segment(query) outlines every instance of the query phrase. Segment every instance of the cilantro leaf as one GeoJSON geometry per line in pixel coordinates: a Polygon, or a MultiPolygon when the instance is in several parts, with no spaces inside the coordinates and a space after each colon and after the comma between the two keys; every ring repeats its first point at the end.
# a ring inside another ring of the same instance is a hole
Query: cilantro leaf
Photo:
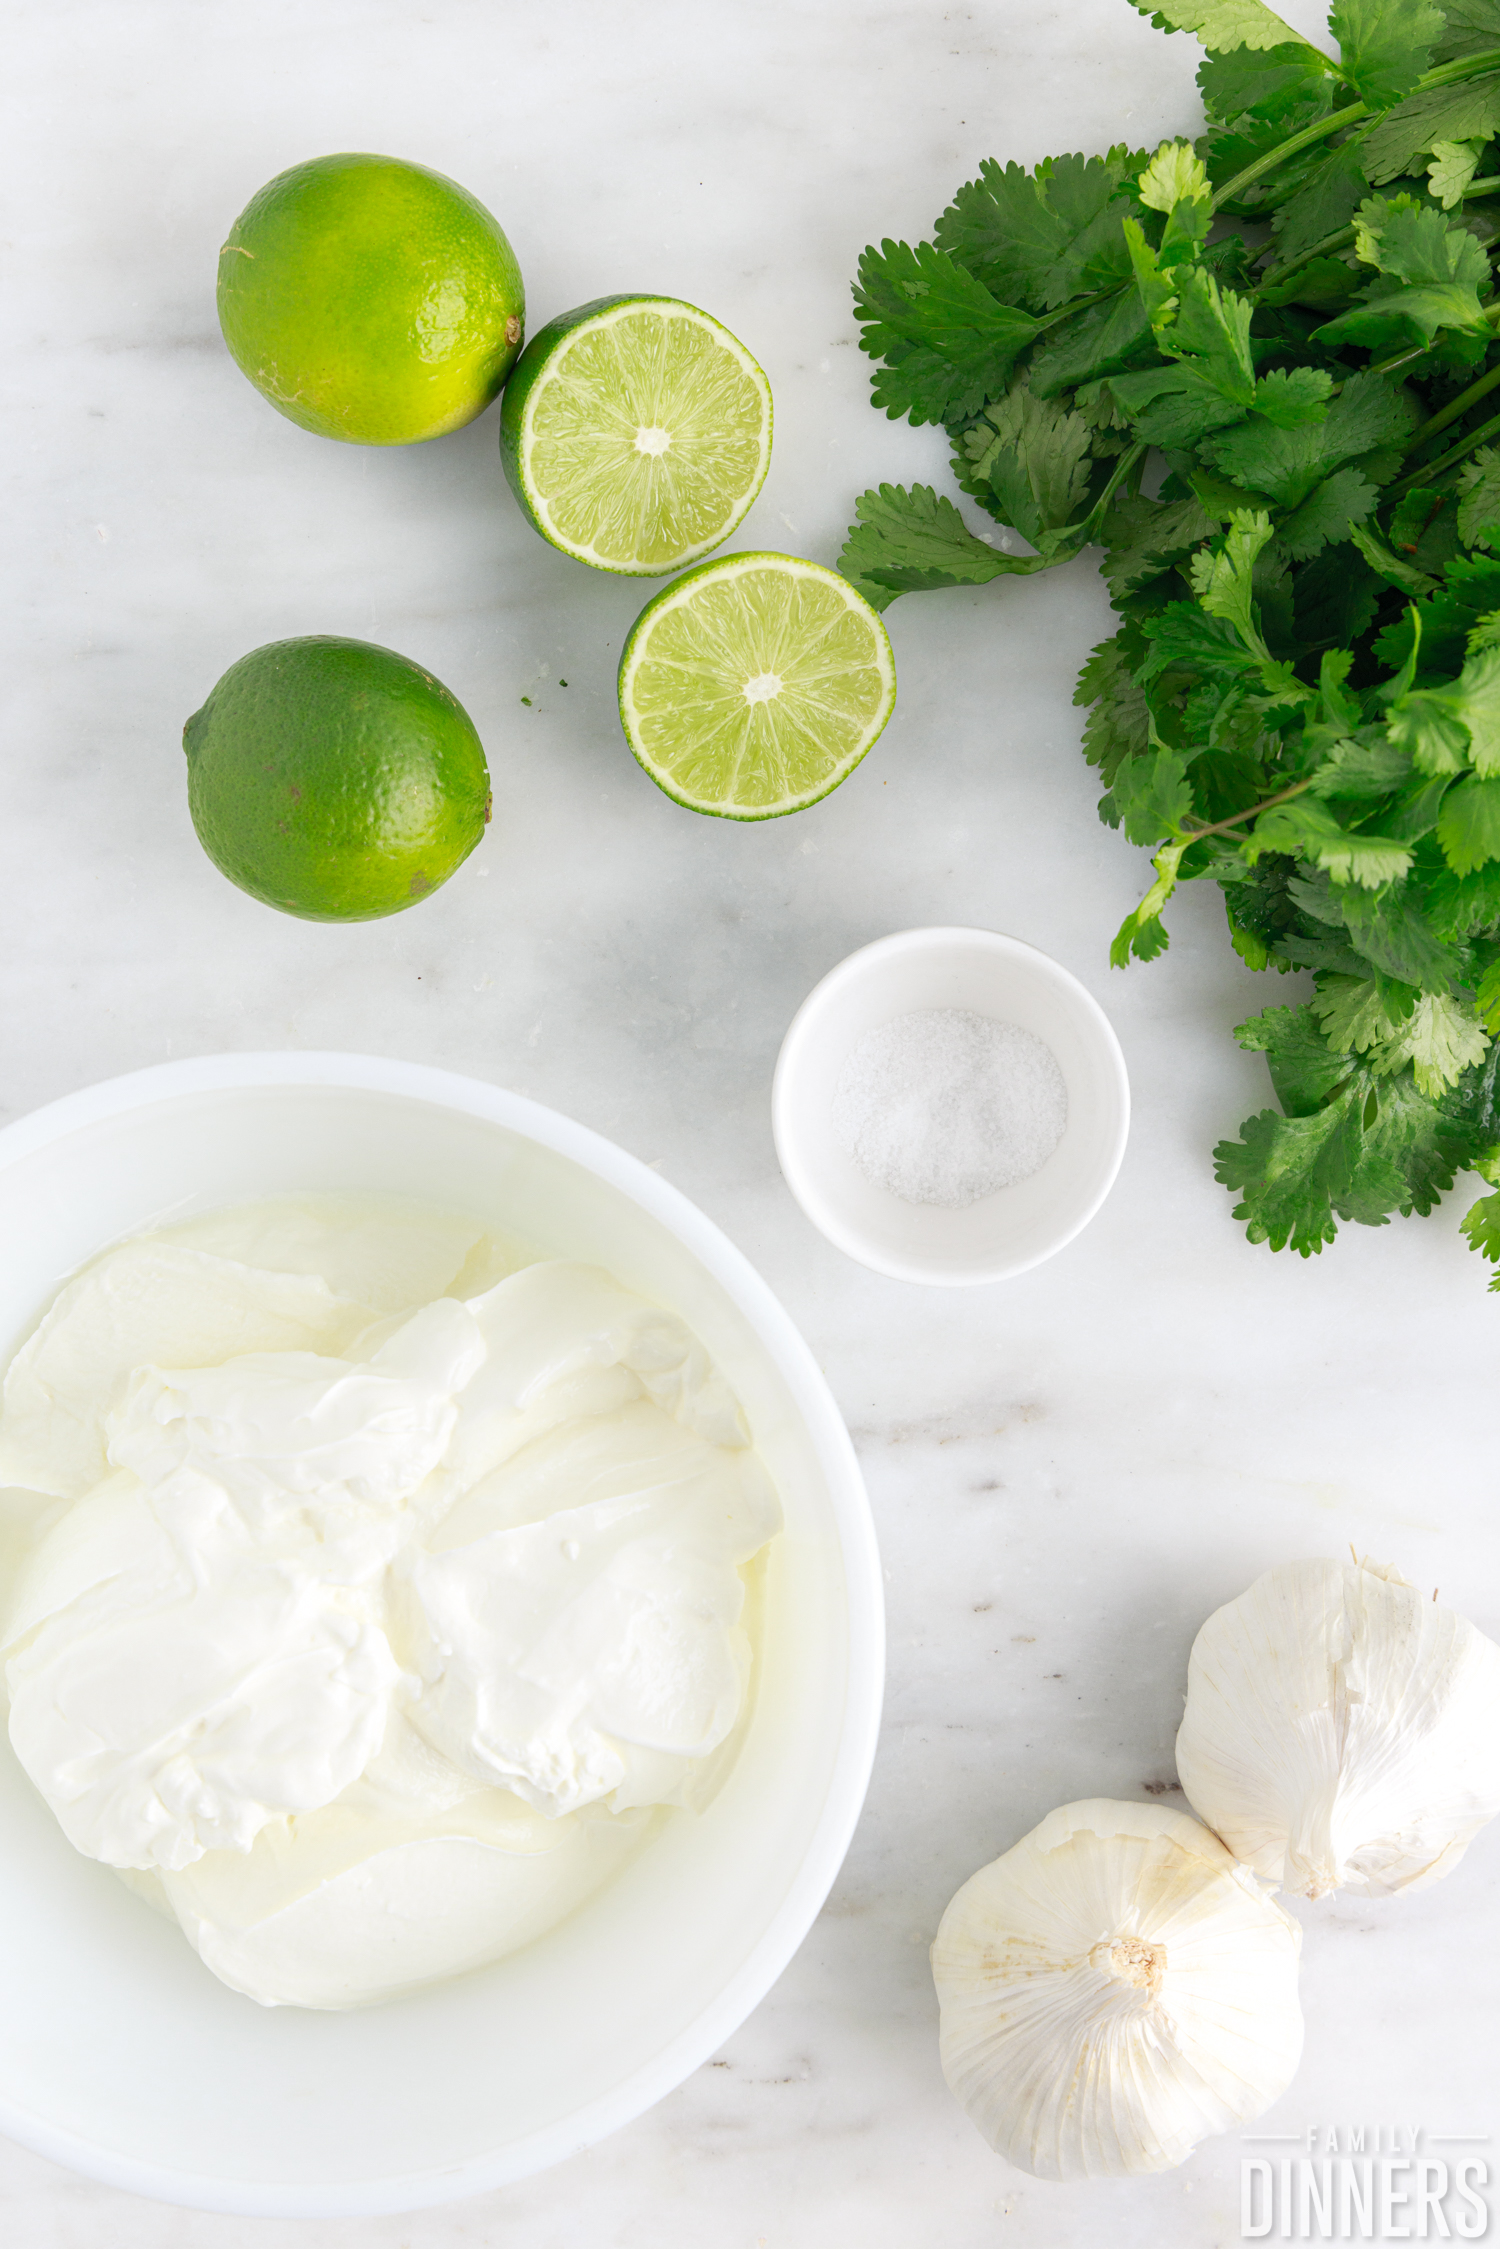
{"type": "Polygon", "coordinates": [[[1347,225],[1368,193],[1369,182],[1364,167],[1362,143],[1355,141],[1341,145],[1322,159],[1295,192],[1281,204],[1273,219],[1278,261],[1289,264],[1347,225]]]}
{"type": "Polygon", "coordinates": [[[1125,968],[1132,957],[1146,961],[1157,957],[1169,947],[1169,937],[1159,917],[1175,888],[1180,861],[1188,846],[1185,841],[1167,844],[1155,854],[1152,864],[1157,878],[1138,906],[1123,922],[1111,946],[1110,959],[1112,967],[1125,968]]]}
{"type": "Polygon", "coordinates": [[[1337,344],[1362,343],[1377,348],[1394,340],[1428,343],[1443,329],[1490,333],[1476,290],[1489,282],[1489,263],[1482,248],[1465,226],[1450,224],[1440,212],[1403,197],[1370,199],[1361,206],[1356,221],[1356,247],[1363,262],[1377,266],[1377,277],[1362,290],[1363,301],[1315,331],[1315,340],[1326,350],[1337,344]]]}
{"type": "Polygon", "coordinates": [[[1004,386],[1014,359],[1038,334],[1036,323],[1023,312],[994,298],[966,269],[930,243],[910,247],[886,239],[878,252],[869,247],[861,258],[855,296],[856,319],[862,324],[861,348],[885,363],[872,377],[872,398],[892,419],[905,415],[916,423],[968,419],[1004,386]]]}
{"type": "Polygon", "coordinates": [[[1327,545],[1351,539],[1354,527],[1372,513],[1378,496],[1375,487],[1355,469],[1341,469],[1317,486],[1307,499],[1278,525],[1278,535],[1287,552],[1295,559],[1310,557],[1327,545]]]}
{"type": "Polygon", "coordinates": [[[1470,1069],[1483,1060],[1491,1042],[1473,1007],[1443,994],[1424,994],[1419,998],[1406,1021],[1387,1041],[1372,1043],[1370,1065],[1377,1076],[1390,1076],[1410,1065],[1418,1091],[1435,1102],[1470,1069]]]}
{"type": "Polygon", "coordinates": [[[1386,1080],[1364,1105],[1357,1158],[1348,1184],[1333,1202],[1337,1215],[1365,1224],[1385,1224],[1390,1213],[1427,1215],[1451,1186],[1467,1152],[1465,1136],[1405,1075],[1386,1080]]]}
{"type": "Polygon", "coordinates": [[[851,527],[839,559],[838,569],[879,610],[899,593],[961,585],[982,585],[1004,574],[1028,574],[1035,566],[1035,558],[1011,556],[990,547],[970,533],[954,503],[924,485],[906,489],[885,485],[861,495],[856,502],[857,523],[851,527]]]}
{"type": "Polygon", "coordinates": [[[1434,59],[1439,62],[1457,60],[1500,47],[1500,0],[1444,0],[1445,28],[1434,50],[1434,59]]]}
{"type": "Polygon", "coordinates": [[[1194,557],[1191,572],[1192,588],[1202,608],[1211,616],[1228,621],[1248,646],[1264,649],[1252,612],[1254,562],[1272,536],[1269,515],[1236,510],[1230,517],[1228,529],[1214,549],[1204,549],[1194,557]]]}
{"type": "Polygon", "coordinates": [[[1349,941],[1355,952],[1385,975],[1427,991],[1447,992],[1461,976],[1463,966],[1451,948],[1438,938],[1405,885],[1391,885],[1373,892],[1350,884],[1336,893],[1349,941]]]}
{"type": "Polygon", "coordinates": [[[1067,386],[1085,384],[1139,363],[1152,346],[1150,321],[1137,289],[1132,284],[1083,309],[1051,331],[1030,364],[1031,383],[1038,396],[1055,396],[1067,386]]]}
{"type": "Polygon", "coordinates": [[[1350,1074],[1345,1050],[1335,1050],[1314,1020],[1313,1011],[1307,1007],[1282,1007],[1265,1011],[1236,1027],[1235,1038],[1243,1050],[1265,1052],[1277,1097],[1289,1117],[1312,1115],[1350,1074]]]}
{"type": "Polygon", "coordinates": [[[1149,743],[1149,717],[1145,694],[1134,678],[1125,644],[1133,628],[1127,627],[1094,649],[1081,671],[1073,697],[1074,704],[1092,706],[1084,728],[1083,747],[1086,760],[1100,769],[1107,785],[1111,784],[1123,760],[1141,754],[1149,743]]]}
{"type": "Polygon", "coordinates": [[[1459,481],[1463,496],[1458,508],[1458,532],[1465,545],[1491,548],[1500,542],[1500,451],[1485,446],[1460,470],[1459,481]]]}
{"type": "Polygon", "coordinates": [[[1144,846],[1158,844],[1165,837],[1177,836],[1193,810],[1193,790],[1187,778],[1187,761],[1180,751],[1160,747],[1150,754],[1127,759],[1118,769],[1110,793],[1121,826],[1129,841],[1144,846]]]}
{"type": "MultiPolygon", "coordinates": [[[[1316,650],[1330,645],[1347,646],[1360,640],[1376,615],[1381,582],[1353,544],[1340,544],[1326,548],[1297,572],[1294,583],[1294,611],[1296,635],[1305,648],[1316,650]]],[[[1351,528],[1351,541],[1358,538],[1358,528],[1351,528]]]]}
{"type": "MultiPolygon", "coordinates": [[[[1500,71],[1413,94],[1384,115],[1363,140],[1361,153],[1364,169],[1372,184],[1384,183],[1414,169],[1416,159],[1444,142],[1487,141],[1500,127],[1500,71]]],[[[1499,25],[1491,44],[1500,48],[1499,25]]]]}
{"type": "Polygon", "coordinates": [[[1016,163],[984,162],[977,179],[964,185],[936,224],[935,242],[999,299],[1037,311],[1054,309],[1076,294],[1088,293],[1128,279],[1132,269],[1112,201],[1141,160],[1120,144],[1101,159],[1071,155],[1045,160],[1032,176],[1016,163]]]}
{"type": "Polygon", "coordinates": [[[1268,50],[1286,43],[1304,44],[1297,33],[1259,0],[1132,0],[1132,4],[1157,28],[1167,32],[1184,30],[1192,33],[1216,55],[1242,48],[1268,50]]]}
{"type": "Polygon", "coordinates": [[[1091,431],[1081,416],[1050,401],[1037,398],[1024,381],[985,408],[985,421],[965,436],[967,489],[986,484],[998,505],[992,511],[1036,546],[1047,531],[1070,524],[1085,508],[1089,482],[1091,431]]]}
{"type": "Polygon", "coordinates": [[[1143,586],[1188,555],[1213,533],[1214,524],[1195,497],[1164,503],[1137,496],[1117,497],[1105,518],[1103,529],[1108,544],[1102,567],[1110,592],[1117,600],[1143,586]]]}
{"type": "Polygon", "coordinates": [[[1382,275],[1413,283],[1444,283],[1450,280],[1476,288],[1488,284],[1489,263],[1480,244],[1466,228],[1448,221],[1440,211],[1415,204],[1409,196],[1390,198],[1373,197],[1360,207],[1356,224],[1356,247],[1363,261],[1375,264],[1382,275]]]}
{"type": "Polygon", "coordinates": [[[1500,648],[1487,648],[1468,658],[1452,687],[1411,692],[1394,705],[1388,725],[1391,739],[1409,752],[1423,772],[1459,772],[1467,760],[1484,779],[1500,775],[1500,648]]]}
{"type": "Polygon", "coordinates": [[[1277,369],[1257,379],[1253,403],[1254,413],[1276,428],[1287,430],[1326,423],[1333,378],[1323,369],[1299,367],[1291,369],[1277,369]]]}
{"type": "MultiPolygon", "coordinates": [[[[1319,419],[1292,426],[1276,426],[1262,409],[1270,378],[1257,385],[1256,412],[1232,429],[1204,437],[1199,451],[1247,489],[1262,493],[1281,505],[1298,508],[1325,476],[1367,453],[1410,435],[1411,413],[1396,386],[1380,374],[1368,371],[1350,378],[1319,419]]],[[[1344,522],[1361,521],[1369,513],[1374,494],[1362,499],[1351,486],[1344,488],[1351,504],[1344,522]]],[[[1337,530],[1324,533],[1317,543],[1348,534],[1337,530]]],[[[1324,515],[1333,521],[1334,509],[1325,506],[1324,515]]]]}
{"type": "Polygon", "coordinates": [[[1459,878],[1446,870],[1428,883],[1428,918],[1436,934],[1443,939],[1465,939],[1500,925],[1500,862],[1488,862],[1470,877],[1459,878]]]}
{"type": "Polygon", "coordinates": [[[1298,38],[1266,49],[1239,48],[1207,54],[1198,69],[1197,82],[1208,114],[1226,124],[1252,111],[1262,118],[1282,119],[1308,94],[1329,85],[1332,67],[1319,51],[1298,38]]]}
{"type": "Polygon", "coordinates": [[[1352,1178],[1360,1128],[1353,1100],[1345,1099],[1304,1116],[1290,1117],[1268,1108],[1240,1125],[1241,1140],[1220,1142],[1214,1150],[1215,1177],[1238,1196],[1232,1215],[1246,1223],[1248,1240],[1279,1250],[1290,1247],[1303,1257],[1317,1254],[1337,1236],[1332,1202],[1352,1178]]]}
{"type": "MultiPolygon", "coordinates": [[[[1500,1265],[1500,1191],[1481,1198],[1472,1205],[1460,1224],[1471,1248],[1490,1261],[1500,1265]]],[[[1500,1291],[1500,1271],[1490,1279],[1489,1289],[1500,1291]]]]}
{"type": "Polygon", "coordinates": [[[1388,796],[1408,779],[1412,770],[1410,759],[1381,735],[1373,733],[1366,738],[1351,737],[1337,743],[1309,780],[1309,794],[1320,798],[1362,800],[1388,796]]]}
{"type": "Polygon", "coordinates": [[[1444,15],[1427,0],[1337,0],[1329,18],[1329,29],[1341,47],[1340,72],[1369,106],[1381,107],[1394,103],[1410,92],[1429,65],[1431,47],[1444,31],[1444,15]]]}
{"type": "Polygon", "coordinates": [[[1331,975],[1324,977],[1308,1006],[1321,1024],[1328,1048],[1335,1054],[1363,1053],[1396,1037],[1421,996],[1409,989],[1380,978],[1331,975]],[[1401,996],[1400,1012],[1392,1014],[1391,999],[1393,992],[1401,996]]]}
{"type": "Polygon", "coordinates": [[[1141,629],[1151,645],[1144,662],[1138,667],[1137,676],[1144,686],[1175,664],[1186,664],[1204,676],[1228,681],[1243,680],[1260,682],[1263,660],[1244,645],[1233,625],[1222,618],[1210,616],[1196,603],[1174,602],[1141,621],[1141,629]]]}
{"type": "Polygon", "coordinates": [[[1336,885],[1354,884],[1373,891],[1402,877],[1412,864],[1412,849],[1389,838],[1345,829],[1325,804],[1309,797],[1273,807],[1261,816],[1243,848],[1247,857],[1258,857],[1267,851],[1292,855],[1324,869],[1336,885]]]}
{"type": "Polygon", "coordinates": [[[1447,790],[1437,825],[1438,840],[1449,866],[1460,876],[1471,874],[1486,863],[1500,858],[1500,779],[1468,778],[1447,790]]]}

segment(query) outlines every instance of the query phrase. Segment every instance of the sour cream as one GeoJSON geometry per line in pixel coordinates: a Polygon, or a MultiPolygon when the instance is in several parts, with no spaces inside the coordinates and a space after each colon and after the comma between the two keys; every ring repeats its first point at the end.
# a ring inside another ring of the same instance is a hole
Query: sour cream
{"type": "Polygon", "coordinates": [[[520,1265],[459,1221],[324,1205],[270,1205],[119,1244],[66,1286],[7,1372],[0,1415],[0,1480],[57,1502],[15,1581],[1,1634],[14,1750],[76,1849],[117,1869],[171,1912],[213,1972],[262,2003],[331,2008],[367,2003],[499,1957],[553,1925],[616,1870],[670,1808],[701,1804],[723,1775],[747,1701],[746,1567],[780,1528],[780,1507],[733,1397],[684,1323],[592,1267],[559,1261],[520,1265]]]}

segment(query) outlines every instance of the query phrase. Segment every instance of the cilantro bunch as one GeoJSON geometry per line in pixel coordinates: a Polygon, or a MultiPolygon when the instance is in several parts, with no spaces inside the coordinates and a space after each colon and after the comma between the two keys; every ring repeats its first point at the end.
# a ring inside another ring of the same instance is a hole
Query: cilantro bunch
{"type": "MultiPolygon", "coordinates": [[[[1336,64],[1256,0],[1161,0],[1154,24],[1198,35],[1207,130],[1196,143],[981,167],[917,247],[888,241],[862,257],[855,299],[878,407],[949,431],[958,486],[1018,539],[992,544],[928,486],[864,493],[840,566],[870,600],[1048,570],[1095,544],[1121,626],[1084,664],[1085,753],[1107,784],[1100,816],[1152,853],[1153,882],[1113,943],[1116,966],[1166,950],[1165,909],[1183,881],[1219,884],[1233,947],[1252,968],[1312,971],[1310,1002],[1268,1009],[1238,1029],[1241,1045],[1265,1052],[1277,1100],[1215,1151],[1251,1240],[1314,1254],[1348,1221],[1429,1211],[1465,1167],[1500,1188],[1500,454],[1500,311],[1491,253],[1500,236],[1500,0],[1339,0],[1330,20],[1336,64]]],[[[1500,1193],[1486,1194],[1463,1222],[1473,1246],[1500,1264],[1500,1193]]]]}

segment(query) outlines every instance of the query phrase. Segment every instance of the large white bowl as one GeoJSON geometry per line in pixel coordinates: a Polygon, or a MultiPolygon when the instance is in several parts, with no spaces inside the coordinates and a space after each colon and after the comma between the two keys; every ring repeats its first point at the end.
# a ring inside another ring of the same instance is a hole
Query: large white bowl
{"type": "Polygon", "coordinates": [[[690,1322],[735,1386],[785,1502],[786,1530],[770,1552],[758,1700],[736,1768],[705,1815],[680,1819],[576,1916],[514,1958],[406,2001],[344,2016],[259,2008],[214,1981],[177,1932],[70,1847],[5,1746],[0,1751],[0,2131],[110,2185],[230,2214],[325,2216],[390,2213],[458,2198],[530,2174],[600,2139],[677,2086],[740,2025],[796,1952],[832,1884],[858,1819],[874,1752],[883,1681],[882,1579],[868,1505],[847,1432],[806,1344],[742,1255],[683,1196],[627,1154],[546,1108],[463,1077],[387,1060],[336,1054],[245,1054],[166,1064],[72,1095],[0,1132],[0,1364],[66,1274],[118,1236],[206,1208],[292,1192],[403,1192],[452,1207],[552,1253],[597,1262],[690,1322]]]}

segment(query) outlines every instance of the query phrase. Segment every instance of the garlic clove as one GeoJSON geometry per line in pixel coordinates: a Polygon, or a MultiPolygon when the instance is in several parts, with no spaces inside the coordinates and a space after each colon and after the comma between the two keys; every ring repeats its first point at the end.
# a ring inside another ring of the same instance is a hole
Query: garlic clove
{"type": "Polygon", "coordinates": [[[1407,1892],[1452,1870],[1476,1831],[1500,1810],[1500,1649],[1463,1618],[1423,1597],[1394,1570],[1381,1565],[1309,1559],[1275,1568],[1205,1622],[1191,1652],[1186,1710],[1177,1743],[1178,1772],[1191,1805],[1244,1863],[1295,1895],[1316,1899],[1340,1888],[1372,1896],[1407,1892]]]}
{"type": "Polygon", "coordinates": [[[985,2138],[1018,2168],[1052,2179],[1150,2173],[1180,2164],[1202,2139],[1257,2117],[1286,2088],[1301,2056],[1302,2019],[1296,1990],[1301,1931],[1206,1828],[1184,1814],[1158,1807],[1095,1800],[1064,1806],[963,1886],[944,1914],[931,1955],[941,2009],[941,2056],[947,2082],[985,2138]]]}

